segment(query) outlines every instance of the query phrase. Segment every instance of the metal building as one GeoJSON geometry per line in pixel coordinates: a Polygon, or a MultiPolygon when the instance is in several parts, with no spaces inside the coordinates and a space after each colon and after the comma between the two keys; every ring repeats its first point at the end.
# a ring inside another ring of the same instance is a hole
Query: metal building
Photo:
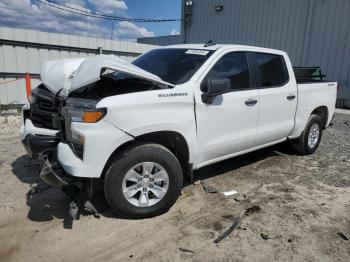
{"type": "Polygon", "coordinates": [[[149,45],[105,39],[91,38],[79,36],[43,32],[28,30],[0,27],[0,105],[17,104],[23,104],[27,100],[26,95],[25,82],[22,76],[27,72],[33,77],[32,82],[32,87],[36,87],[40,82],[39,75],[41,66],[45,61],[66,58],[84,57],[95,55],[101,52],[105,54],[114,54],[124,59],[129,61],[140,54],[150,50],[155,47],[149,45]]]}
{"type": "Polygon", "coordinates": [[[338,104],[347,103],[350,109],[350,0],[183,0],[181,32],[180,40],[169,36],[138,39],[138,43],[145,43],[159,45],[175,44],[179,42],[186,43],[204,43],[210,40],[216,43],[229,43],[259,46],[285,50],[290,56],[294,66],[320,66],[329,79],[338,81],[340,86],[338,97],[338,104]]]}

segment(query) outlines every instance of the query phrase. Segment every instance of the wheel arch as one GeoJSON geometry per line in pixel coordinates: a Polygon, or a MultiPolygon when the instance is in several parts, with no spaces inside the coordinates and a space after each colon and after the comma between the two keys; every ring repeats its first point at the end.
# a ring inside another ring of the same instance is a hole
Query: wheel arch
{"type": "Polygon", "coordinates": [[[178,132],[174,131],[156,131],[154,132],[147,133],[134,137],[133,140],[128,141],[116,148],[107,161],[102,173],[101,178],[104,178],[107,170],[110,165],[114,159],[120,156],[125,152],[129,150],[137,145],[144,143],[152,143],[159,144],[165,147],[173,153],[176,157],[180,163],[183,170],[184,175],[188,175],[192,176],[192,164],[190,164],[190,152],[188,143],[183,135],[178,132]]]}
{"type": "Polygon", "coordinates": [[[329,111],[327,107],[323,105],[316,108],[312,111],[310,115],[314,114],[320,116],[320,117],[322,121],[322,128],[325,129],[327,125],[329,117],[329,111]]]}

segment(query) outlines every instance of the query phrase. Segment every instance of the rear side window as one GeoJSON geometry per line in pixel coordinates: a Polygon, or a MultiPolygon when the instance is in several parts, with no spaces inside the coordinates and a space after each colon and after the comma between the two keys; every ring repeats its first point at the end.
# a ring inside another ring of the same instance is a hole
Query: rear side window
{"type": "Polygon", "coordinates": [[[258,68],[258,73],[260,78],[260,82],[262,87],[267,87],[280,86],[288,81],[288,76],[285,70],[285,65],[283,56],[271,54],[263,53],[256,53],[256,60],[258,68]]]}
{"type": "Polygon", "coordinates": [[[231,90],[239,90],[246,89],[250,88],[250,80],[249,69],[246,54],[245,52],[233,52],[227,54],[220,58],[216,64],[212,68],[209,72],[204,81],[211,77],[212,78],[226,78],[230,79],[231,85],[231,90]]]}

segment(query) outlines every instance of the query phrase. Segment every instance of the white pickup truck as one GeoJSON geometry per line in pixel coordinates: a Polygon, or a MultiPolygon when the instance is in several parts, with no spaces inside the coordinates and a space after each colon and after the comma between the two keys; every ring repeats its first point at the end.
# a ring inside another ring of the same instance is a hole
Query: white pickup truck
{"type": "Polygon", "coordinates": [[[176,201],[182,189],[184,176],[192,177],[193,170],[242,154],[289,140],[299,154],[311,154],[316,150],[321,140],[322,130],[329,125],[335,110],[337,83],[322,81],[297,82],[288,54],[282,51],[256,47],[233,45],[170,45],[152,50],[136,58],[131,64],[113,56],[100,55],[84,59],[66,59],[48,62],[43,68],[41,75],[42,84],[31,92],[30,105],[23,108],[23,125],[21,129],[22,140],[29,154],[34,157],[40,153],[44,168],[40,176],[48,183],[62,188],[78,181],[88,181],[92,178],[103,179],[106,198],[112,208],[122,216],[137,218],[150,217],[166,212],[176,201]],[[58,166],[65,171],[60,173],[56,172],[58,166]]]}

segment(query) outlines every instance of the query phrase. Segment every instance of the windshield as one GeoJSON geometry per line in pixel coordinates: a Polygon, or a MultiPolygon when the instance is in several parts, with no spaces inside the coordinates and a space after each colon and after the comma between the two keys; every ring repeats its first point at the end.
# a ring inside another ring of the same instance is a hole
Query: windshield
{"type": "Polygon", "coordinates": [[[140,68],[145,70],[158,76],[164,81],[168,82],[175,85],[184,83],[190,79],[199,68],[211,55],[214,51],[209,50],[187,49],[177,49],[169,48],[167,49],[158,49],[152,50],[136,59],[132,63],[140,68]]]}

